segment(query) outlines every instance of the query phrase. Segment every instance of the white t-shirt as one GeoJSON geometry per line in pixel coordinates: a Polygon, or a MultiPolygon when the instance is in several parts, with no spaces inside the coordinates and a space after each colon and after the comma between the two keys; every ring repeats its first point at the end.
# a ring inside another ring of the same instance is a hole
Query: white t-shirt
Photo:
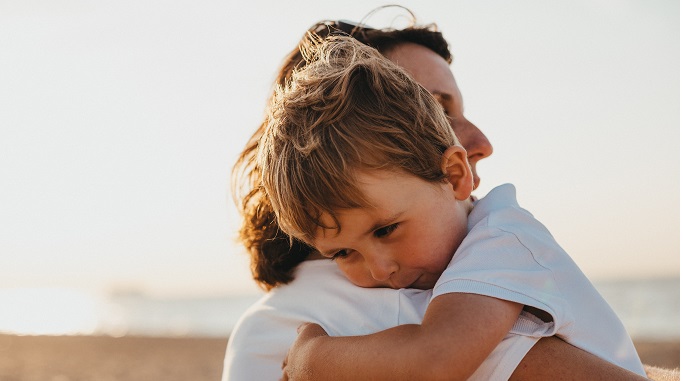
{"type": "MultiPolygon", "coordinates": [[[[331,260],[315,260],[303,262],[297,269],[295,280],[289,284],[278,287],[266,294],[246,311],[232,331],[228,344],[222,381],[278,380],[281,376],[281,366],[287,352],[296,337],[296,329],[302,322],[317,322],[332,336],[344,336],[369,334],[403,324],[420,324],[432,294],[430,290],[400,289],[371,289],[358,287],[350,283],[331,260]]],[[[507,380],[522,359],[540,337],[535,337],[509,334],[477,370],[470,380],[507,380]]],[[[526,317],[520,317],[520,322],[526,321],[526,317]]]]}
{"type": "Polygon", "coordinates": [[[514,185],[506,184],[494,189],[485,197],[477,202],[468,218],[468,234],[459,247],[445,272],[441,275],[433,291],[433,298],[452,292],[481,294],[515,302],[542,310],[552,315],[552,322],[547,323],[531,318],[522,324],[517,323],[511,332],[523,335],[542,337],[555,335],[575,346],[638,374],[646,375],[631,339],[617,316],[570,257],[558,244],[547,229],[528,212],[517,204],[514,185]]]}

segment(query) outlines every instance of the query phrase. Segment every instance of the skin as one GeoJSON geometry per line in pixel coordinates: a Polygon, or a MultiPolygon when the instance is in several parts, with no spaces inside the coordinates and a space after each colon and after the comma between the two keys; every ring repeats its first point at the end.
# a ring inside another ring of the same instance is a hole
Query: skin
{"type": "MultiPolygon", "coordinates": [[[[642,377],[570,345],[555,337],[547,337],[539,340],[537,344],[533,346],[510,377],[510,381],[548,380],[561,381],[610,381],[614,380],[629,381],[640,381],[648,379],[658,381],[669,381],[680,380],[680,373],[676,370],[668,370],[645,366],[649,378],[642,377]]],[[[306,348],[306,344],[328,336],[318,324],[308,323],[301,326],[299,330],[299,335],[303,339],[296,342],[291,350],[311,350],[306,348]],[[304,345],[303,349],[297,348],[304,345]]],[[[296,365],[288,364],[286,359],[282,366],[284,371],[282,380],[296,380],[307,379],[296,375],[290,378],[287,371],[296,365]]],[[[423,374],[418,379],[427,379],[423,374]]],[[[341,378],[345,375],[337,375],[337,379],[341,378]]]]}
{"type": "Polygon", "coordinates": [[[284,379],[301,380],[464,380],[468,379],[511,329],[521,310],[521,305],[493,298],[472,294],[452,293],[437,297],[430,304],[421,324],[404,324],[371,335],[344,337],[330,337],[316,324],[306,324],[290,349],[283,369],[284,379]]]}
{"type": "MultiPolygon", "coordinates": [[[[471,173],[467,164],[466,153],[461,147],[451,147],[444,156],[444,166],[450,166],[445,170],[452,174],[456,186],[449,182],[431,183],[404,172],[384,171],[358,171],[355,176],[360,188],[373,207],[336,211],[340,230],[319,228],[313,246],[324,256],[334,259],[338,266],[351,282],[362,287],[376,287],[429,289],[433,287],[467,233],[467,217],[472,206],[469,198],[472,187],[471,173]]],[[[323,225],[332,226],[334,221],[330,215],[323,215],[323,225]]]]}
{"type": "MultiPolygon", "coordinates": [[[[539,341],[527,354],[511,376],[510,381],[535,380],[551,380],[555,381],[574,380],[598,380],[602,381],[617,380],[645,380],[645,378],[601,359],[575,347],[568,345],[556,337],[547,337],[539,341]],[[563,359],[563,361],[556,360],[563,359]]],[[[653,380],[666,380],[665,378],[657,377],[653,380]]]]}

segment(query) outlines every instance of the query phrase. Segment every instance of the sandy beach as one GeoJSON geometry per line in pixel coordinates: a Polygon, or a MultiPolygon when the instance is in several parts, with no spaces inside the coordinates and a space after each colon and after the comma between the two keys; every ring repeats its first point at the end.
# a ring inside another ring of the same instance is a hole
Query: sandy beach
{"type": "MultiPolygon", "coordinates": [[[[203,338],[166,338],[124,337],[120,338],[89,336],[22,336],[0,335],[0,381],[73,381],[98,380],[107,381],[152,380],[178,381],[183,380],[220,380],[223,357],[227,339],[203,338]]],[[[673,341],[637,341],[636,345],[644,363],[669,368],[678,368],[680,359],[680,344],[678,339],[673,341]]]]}

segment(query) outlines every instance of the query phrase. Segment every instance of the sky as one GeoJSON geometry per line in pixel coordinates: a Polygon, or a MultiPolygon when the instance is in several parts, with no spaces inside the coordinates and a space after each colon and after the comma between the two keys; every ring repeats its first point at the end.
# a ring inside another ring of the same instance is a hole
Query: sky
{"type": "MultiPolygon", "coordinates": [[[[0,288],[61,287],[100,291],[135,290],[162,296],[214,295],[255,292],[246,254],[235,240],[239,219],[229,189],[231,169],[240,150],[259,123],[279,64],[309,26],[320,19],[359,20],[382,2],[373,0],[338,2],[302,1],[202,1],[176,0],[64,1],[26,0],[18,2],[0,1],[0,283],[0,288]]],[[[450,43],[454,58],[452,69],[465,99],[465,115],[485,132],[495,148],[493,156],[477,164],[483,182],[475,194],[481,197],[494,187],[507,181],[516,185],[520,203],[544,223],[591,280],[679,276],[680,264],[680,61],[679,2],[672,0],[457,0],[445,2],[403,1],[416,15],[420,24],[436,22],[450,43]]],[[[367,24],[376,27],[405,25],[397,10],[368,19],[367,24]]]]}

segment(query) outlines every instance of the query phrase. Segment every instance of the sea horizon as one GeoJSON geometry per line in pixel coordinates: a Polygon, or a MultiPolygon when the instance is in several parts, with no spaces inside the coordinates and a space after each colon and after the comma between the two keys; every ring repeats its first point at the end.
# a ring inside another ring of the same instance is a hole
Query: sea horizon
{"type": "MultiPolygon", "coordinates": [[[[0,305],[7,307],[0,317],[0,333],[20,335],[65,335],[183,337],[204,337],[227,338],[237,322],[246,309],[264,294],[259,292],[185,297],[156,297],[134,290],[93,293],[77,289],[25,288],[0,289],[0,305]]],[[[620,279],[593,281],[594,285],[615,311],[634,340],[678,340],[680,335],[680,277],[675,277],[648,279],[620,279]]]]}

